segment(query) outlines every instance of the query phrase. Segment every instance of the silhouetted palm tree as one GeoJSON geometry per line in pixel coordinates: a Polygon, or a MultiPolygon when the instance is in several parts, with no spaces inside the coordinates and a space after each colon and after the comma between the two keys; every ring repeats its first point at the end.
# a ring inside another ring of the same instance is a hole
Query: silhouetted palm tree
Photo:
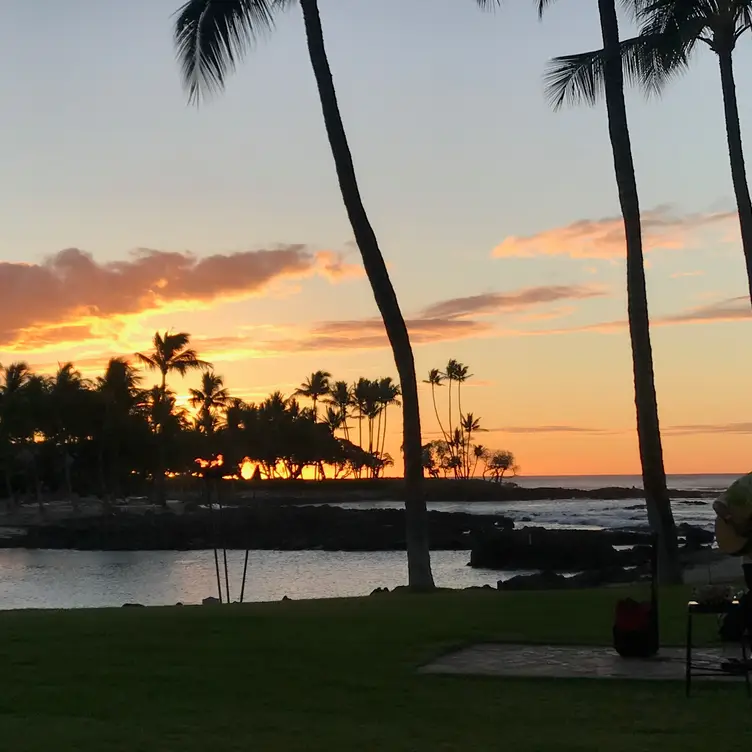
{"type": "Polygon", "coordinates": [[[81,418],[82,404],[82,393],[88,386],[84,381],[81,374],[72,363],[68,362],[59,366],[58,370],[50,382],[49,387],[52,427],[60,453],[66,492],[68,498],[72,498],[71,467],[73,460],[69,450],[69,446],[75,433],[74,423],[81,418]]]}
{"type": "MultiPolygon", "coordinates": [[[[374,231],[364,208],[340,111],[325,46],[317,0],[297,0],[302,11],[310,60],[317,86],[325,125],[344,203],[366,272],[390,342],[404,395],[403,423],[405,464],[407,543],[409,582],[413,589],[429,590],[433,588],[428,537],[427,511],[423,495],[420,417],[414,359],[407,328],[374,231]]],[[[294,0],[189,0],[180,9],[175,29],[175,39],[182,64],[184,81],[190,99],[197,101],[206,91],[223,88],[228,73],[252,40],[272,27],[275,15],[294,4],[294,0]]],[[[482,6],[491,4],[478,0],[482,6]]]]}
{"type": "Polygon", "coordinates": [[[7,497],[11,502],[15,503],[15,495],[13,485],[13,474],[17,456],[19,442],[30,440],[34,431],[30,424],[27,397],[27,387],[33,375],[27,362],[16,362],[2,369],[2,383],[0,383],[0,441],[7,497]]]}
{"type": "Polygon", "coordinates": [[[451,439],[454,429],[452,407],[452,385],[455,379],[454,377],[460,365],[455,359],[450,359],[447,364],[445,371],[442,375],[448,382],[448,433],[451,439]]]}
{"type": "Polygon", "coordinates": [[[372,390],[371,383],[369,379],[361,377],[353,385],[350,391],[353,409],[357,410],[356,416],[358,421],[358,445],[363,449],[362,424],[369,410],[369,402],[372,390]]]}
{"type": "Polygon", "coordinates": [[[486,462],[489,456],[489,452],[488,448],[483,445],[478,444],[473,447],[473,455],[474,461],[472,469],[471,477],[475,476],[478,464],[482,460],[486,462]]]}
{"type": "Polygon", "coordinates": [[[159,399],[152,389],[150,396],[151,407],[150,414],[155,433],[158,438],[158,467],[155,474],[157,497],[162,504],[166,503],[164,473],[166,469],[166,446],[168,427],[178,418],[174,410],[175,398],[167,389],[167,375],[174,371],[182,376],[192,370],[204,370],[212,367],[210,363],[200,360],[195,350],[189,347],[190,334],[184,332],[174,333],[167,332],[163,335],[156,331],[153,340],[153,350],[150,354],[135,353],[138,360],[149,369],[156,370],[161,374],[161,383],[157,388],[163,392],[163,399],[159,399]],[[163,425],[158,422],[162,418],[167,422],[163,425]]]}
{"type": "MultiPolygon", "coordinates": [[[[622,61],[627,75],[652,91],[659,91],[677,74],[686,70],[692,54],[703,45],[716,54],[719,65],[731,174],[738,211],[750,295],[752,298],[752,202],[746,173],[733,62],[733,55],[741,36],[752,30],[752,0],[631,0],[640,23],[640,36],[621,42],[622,61]]],[[[557,99],[584,99],[591,102],[603,88],[603,49],[559,59],[556,74],[558,81],[555,95],[557,99]]]]}
{"type": "Polygon", "coordinates": [[[295,390],[294,395],[306,397],[312,401],[312,405],[314,420],[318,418],[317,407],[318,400],[330,393],[329,380],[332,375],[328,372],[320,370],[313,373],[303,382],[299,388],[295,390]]]}
{"type": "Polygon", "coordinates": [[[345,418],[342,412],[334,407],[328,406],[322,422],[331,432],[333,434],[343,426],[345,418]]]}
{"type": "Polygon", "coordinates": [[[224,386],[224,379],[212,371],[203,371],[201,387],[197,389],[193,388],[189,390],[190,395],[189,402],[192,407],[198,408],[197,421],[197,427],[207,434],[213,434],[217,419],[217,413],[227,407],[230,401],[229,391],[224,386]]]}
{"type": "Polygon", "coordinates": [[[330,392],[329,397],[326,401],[338,409],[342,417],[342,421],[341,426],[344,431],[346,440],[349,440],[349,427],[347,421],[349,409],[352,403],[352,396],[350,387],[346,381],[338,381],[330,385],[330,392]]]}
{"type": "MultiPolygon", "coordinates": [[[[632,350],[637,427],[644,486],[649,519],[660,540],[661,578],[663,582],[680,582],[682,578],[675,525],[665,475],[654,375],[643,252],[640,207],[626,110],[619,30],[615,0],[598,0],[603,47],[600,52],[601,66],[600,78],[605,95],[609,132],[626,238],[628,316],[632,350]]],[[[562,89],[568,90],[573,98],[592,102],[596,100],[597,89],[563,83],[568,79],[573,82],[571,56],[554,60],[547,77],[549,91],[555,105],[560,105],[568,98],[562,95],[562,89]]],[[[541,13],[551,0],[538,0],[541,13]]]]}
{"type": "Polygon", "coordinates": [[[211,363],[199,359],[195,350],[188,347],[190,340],[190,334],[184,332],[176,333],[167,332],[163,335],[156,331],[153,340],[153,351],[148,354],[136,353],[136,356],[141,363],[150,369],[159,371],[161,375],[161,389],[166,389],[167,376],[173,371],[183,376],[189,371],[208,369],[212,367],[211,363]]]}
{"type": "Polygon", "coordinates": [[[457,404],[458,412],[460,416],[460,421],[463,414],[461,399],[461,390],[462,384],[472,377],[467,366],[455,360],[450,360],[447,367],[447,378],[457,383],[457,404]]]}
{"type": "Polygon", "coordinates": [[[401,390],[399,384],[396,384],[391,377],[386,377],[379,380],[378,385],[378,399],[381,406],[381,411],[379,415],[379,434],[381,437],[380,443],[377,436],[377,451],[382,455],[385,451],[385,447],[387,428],[387,419],[388,409],[390,405],[400,406],[400,402],[401,390]]]}
{"type": "Polygon", "coordinates": [[[467,478],[471,477],[471,462],[472,440],[472,435],[482,430],[481,427],[480,419],[475,417],[473,413],[469,413],[461,417],[462,445],[462,461],[463,477],[467,478]]]}
{"type": "Polygon", "coordinates": [[[444,440],[447,440],[447,434],[442,424],[437,404],[435,391],[437,387],[441,387],[445,378],[444,374],[438,369],[434,368],[429,371],[428,378],[423,383],[429,384],[431,387],[432,399],[435,415],[444,440]]]}
{"type": "Polygon", "coordinates": [[[105,496],[108,490],[116,490],[120,456],[124,435],[129,431],[132,414],[139,400],[139,384],[142,378],[126,359],[118,357],[109,359],[104,375],[97,378],[96,387],[101,400],[102,412],[102,421],[98,457],[101,489],[105,496]],[[110,471],[108,475],[106,467],[109,463],[110,471]],[[109,484],[107,478],[109,474],[110,478],[109,484]]]}

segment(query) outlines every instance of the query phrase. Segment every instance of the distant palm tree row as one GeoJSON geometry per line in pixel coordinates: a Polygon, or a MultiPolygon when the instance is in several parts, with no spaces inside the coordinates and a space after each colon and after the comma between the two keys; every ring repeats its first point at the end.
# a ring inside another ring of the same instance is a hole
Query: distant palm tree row
{"type": "MultiPolygon", "coordinates": [[[[59,493],[75,499],[77,494],[98,494],[107,500],[152,485],[156,498],[165,502],[166,476],[195,474],[197,459],[223,461],[222,474],[236,477],[254,465],[257,478],[301,478],[310,467],[318,478],[379,477],[395,462],[386,449],[388,408],[400,405],[401,388],[389,377],[373,380],[362,377],[352,384],[332,380],[329,372],[313,372],[289,398],[277,390],[259,403],[248,403],[231,395],[220,375],[191,348],[188,333],[155,333],[150,353],[136,353],[137,363],[159,374],[158,384],[142,388],[143,375],[125,358],[111,358],[102,376],[87,381],[72,363],[62,364],[52,377],[33,373],[26,363],[19,362],[0,369],[0,460],[6,497],[15,502],[21,494],[42,501],[45,495],[59,493]],[[168,381],[171,375],[184,375],[191,371],[202,371],[199,387],[190,388],[188,402],[193,412],[179,405],[168,381]],[[311,407],[301,407],[298,398],[310,400],[311,407]],[[326,410],[319,415],[322,402],[326,410]]],[[[493,474],[489,457],[479,452],[482,472],[493,474]]],[[[423,451],[427,458],[441,452],[438,447],[428,444],[423,451]]],[[[459,477],[469,477],[456,471],[466,463],[454,464],[448,466],[459,477]]],[[[453,458],[462,445],[452,444],[453,458]]],[[[430,472],[434,465],[423,463],[430,472]]]]}

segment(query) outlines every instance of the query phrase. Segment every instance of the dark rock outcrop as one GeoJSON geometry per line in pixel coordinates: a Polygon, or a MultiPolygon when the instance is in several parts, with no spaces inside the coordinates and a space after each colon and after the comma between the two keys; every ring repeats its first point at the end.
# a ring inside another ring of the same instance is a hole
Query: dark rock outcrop
{"type": "Polygon", "coordinates": [[[617,567],[610,567],[600,570],[592,570],[568,577],[549,570],[533,574],[516,576],[505,581],[498,581],[497,589],[502,591],[515,590],[554,590],[599,587],[610,584],[626,584],[642,580],[647,576],[648,570],[644,566],[631,568],[617,567]]]}
{"type": "Polygon", "coordinates": [[[627,566],[645,563],[650,557],[649,539],[646,534],[580,530],[549,530],[542,528],[527,527],[520,530],[503,530],[477,540],[471,551],[470,567],[502,570],[549,570],[563,572],[578,572],[584,570],[595,570],[618,566],[627,566]],[[615,545],[633,545],[631,550],[616,550],[615,545]]]}
{"type": "Polygon", "coordinates": [[[519,575],[511,578],[505,581],[498,581],[497,585],[497,589],[510,591],[519,590],[556,590],[568,587],[567,578],[550,570],[545,570],[538,573],[526,575],[519,575]]]}
{"type": "MultiPolygon", "coordinates": [[[[205,510],[178,516],[168,513],[155,513],[140,515],[117,513],[111,516],[64,521],[54,524],[29,527],[25,534],[0,540],[0,546],[13,547],[93,550],[191,550],[224,547],[234,549],[281,550],[380,551],[405,550],[405,514],[403,509],[348,509],[330,506],[289,506],[260,503],[255,505],[226,508],[222,513],[205,510]]],[[[474,538],[514,527],[512,520],[498,516],[461,513],[429,512],[429,534],[433,550],[468,550],[474,538]]]]}
{"type": "Polygon", "coordinates": [[[677,526],[677,534],[684,539],[686,547],[696,550],[703,546],[712,544],[714,540],[714,533],[710,531],[684,523],[677,526]]]}

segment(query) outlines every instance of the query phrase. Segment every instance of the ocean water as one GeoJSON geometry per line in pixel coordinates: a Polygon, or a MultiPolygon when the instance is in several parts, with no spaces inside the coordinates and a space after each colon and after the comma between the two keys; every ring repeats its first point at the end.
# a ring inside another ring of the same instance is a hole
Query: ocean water
{"type": "MultiPolygon", "coordinates": [[[[513,519],[517,526],[542,526],[552,528],[605,529],[646,528],[648,523],[644,500],[641,495],[642,481],[639,476],[540,476],[513,479],[521,486],[531,488],[547,487],[592,490],[611,487],[635,488],[635,498],[614,500],[602,499],[563,499],[516,502],[428,502],[429,510],[502,515],[513,519]]],[[[712,500],[740,476],[732,474],[718,475],[668,475],[668,488],[688,492],[697,491],[697,496],[673,499],[672,505],[677,524],[685,523],[709,529],[713,526],[714,518],[712,500]]],[[[351,508],[397,508],[403,505],[398,501],[363,502],[340,505],[351,508]]]]}
{"type": "MultiPolygon", "coordinates": [[[[643,488],[642,479],[640,475],[600,475],[578,476],[521,476],[512,480],[519,485],[525,487],[548,487],[571,488],[590,490],[609,487],[632,488],[643,488]]],[[[674,474],[666,476],[669,488],[681,490],[716,491],[720,493],[743,473],[735,474],[674,474]]]]}
{"type": "MultiPolygon", "coordinates": [[[[160,605],[197,602],[218,592],[212,551],[174,552],[108,552],[0,550],[0,609],[35,608],[70,608],[119,606],[127,602],[160,605]]],[[[258,601],[278,600],[285,596],[295,599],[364,596],[377,587],[406,585],[406,564],[403,552],[356,553],[311,551],[251,551],[245,600],[258,601]]],[[[648,525],[643,500],[639,498],[624,500],[559,500],[501,503],[429,503],[431,509],[512,516],[518,526],[533,525],[561,528],[634,528],[648,525]]],[[[669,476],[670,488],[698,491],[698,496],[672,502],[677,521],[710,528],[713,522],[712,499],[700,497],[700,493],[719,493],[736,479],[736,475],[669,476]]],[[[469,569],[467,551],[433,552],[432,559],[437,585],[457,588],[495,583],[519,573],[469,569]]],[[[515,479],[520,485],[591,489],[612,486],[641,488],[639,476],[567,476],[515,479]]],[[[239,596],[243,552],[229,552],[232,600],[239,596]]],[[[401,506],[397,501],[342,506],[401,506]]]]}

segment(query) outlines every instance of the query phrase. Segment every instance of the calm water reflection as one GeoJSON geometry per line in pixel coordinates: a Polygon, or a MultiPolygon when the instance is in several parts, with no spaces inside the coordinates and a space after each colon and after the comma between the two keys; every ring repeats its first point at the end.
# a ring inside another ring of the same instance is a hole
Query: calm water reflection
{"type": "MultiPolygon", "coordinates": [[[[216,594],[216,579],[212,551],[170,552],[101,552],[18,550],[0,550],[0,609],[29,608],[67,608],[119,606],[126,602],[160,605],[200,602],[203,597],[216,594]]],[[[250,555],[245,599],[255,601],[279,600],[286,595],[294,599],[340,597],[364,595],[381,586],[393,587],[407,583],[405,554],[401,552],[360,553],[308,551],[293,552],[253,551],[250,555]]],[[[502,573],[468,568],[469,552],[433,552],[434,571],[437,584],[449,587],[495,584],[502,573]]],[[[243,558],[243,551],[227,552],[231,573],[230,587],[233,600],[239,595],[243,558]]]]}

